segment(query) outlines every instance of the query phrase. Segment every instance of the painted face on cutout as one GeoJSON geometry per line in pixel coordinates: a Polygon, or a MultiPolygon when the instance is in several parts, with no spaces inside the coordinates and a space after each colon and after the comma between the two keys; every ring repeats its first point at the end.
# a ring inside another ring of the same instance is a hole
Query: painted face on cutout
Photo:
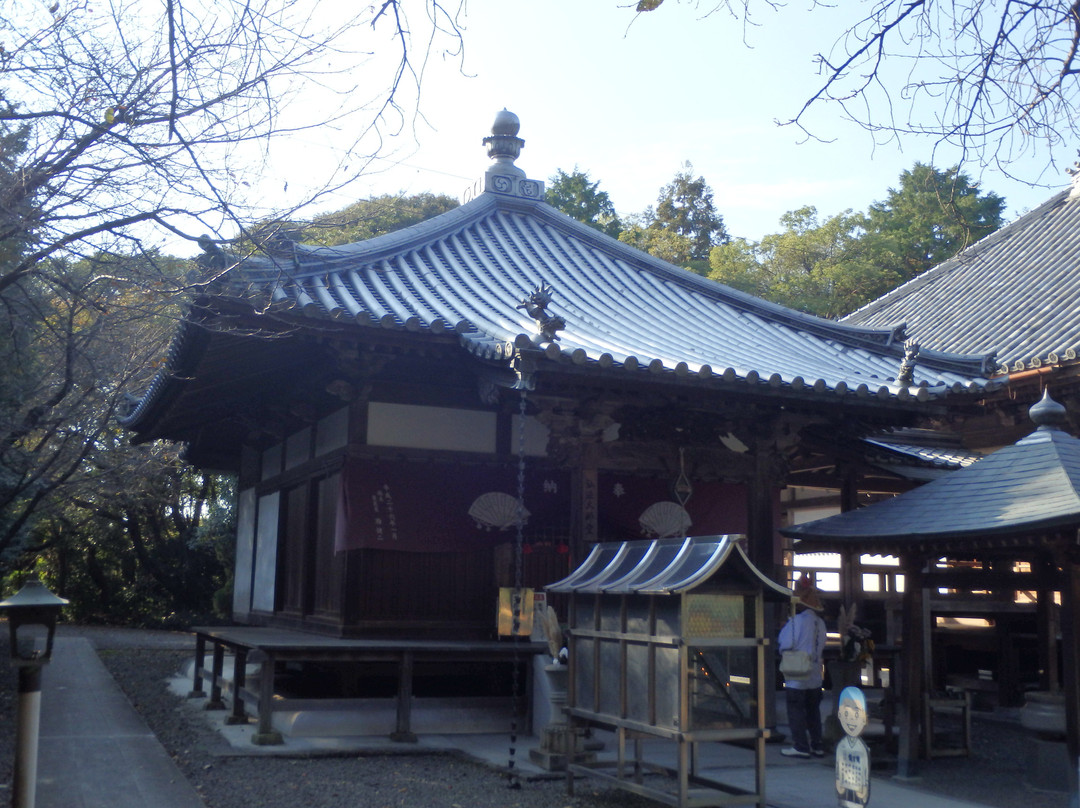
{"type": "Polygon", "coordinates": [[[856,737],[861,734],[867,723],[865,697],[860,689],[853,687],[847,687],[842,691],[838,713],[839,720],[846,734],[852,737],[856,737]]]}

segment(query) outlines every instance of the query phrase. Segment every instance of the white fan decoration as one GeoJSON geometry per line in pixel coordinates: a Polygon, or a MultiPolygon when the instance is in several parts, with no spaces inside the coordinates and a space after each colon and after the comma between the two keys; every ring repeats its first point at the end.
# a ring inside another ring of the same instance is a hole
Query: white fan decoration
{"type": "MultiPolygon", "coordinates": [[[[470,507],[468,512],[480,528],[490,530],[494,529],[503,530],[515,526],[518,518],[518,503],[515,497],[505,493],[492,491],[483,494],[476,498],[470,507]]],[[[530,513],[522,506],[522,524],[527,523],[530,513]]]]}
{"type": "Polygon", "coordinates": [[[638,520],[644,535],[656,538],[666,538],[686,535],[692,523],[690,516],[684,508],[675,502],[661,501],[651,505],[642,512],[638,520]]]}

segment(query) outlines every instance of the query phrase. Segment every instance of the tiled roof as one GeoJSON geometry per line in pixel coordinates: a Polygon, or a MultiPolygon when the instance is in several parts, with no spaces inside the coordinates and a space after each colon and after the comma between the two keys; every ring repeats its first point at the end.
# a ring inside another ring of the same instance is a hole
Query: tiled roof
{"type": "Polygon", "coordinates": [[[269,379],[303,363],[304,357],[279,346],[276,359],[242,347],[242,333],[200,327],[220,307],[228,316],[268,311],[289,324],[334,322],[417,339],[455,340],[473,356],[519,374],[517,384],[529,386],[539,374],[601,374],[626,380],[706,386],[758,394],[891,404],[939,400],[952,393],[979,393],[1002,382],[986,380],[994,368],[991,357],[921,351],[909,384],[896,381],[904,358],[904,330],[859,327],[813,317],[746,295],[655,258],[567,216],[543,202],[543,182],[528,179],[513,163],[524,142],[517,137],[517,118],[504,110],[484,143],[495,162],[467,194],[468,202],[459,208],[409,228],[358,243],[318,248],[281,239],[249,257],[229,256],[207,239],[203,261],[215,278],[177,334],[166,363],[146,393],[121,420],[128,428],[156,436],[151,427],[182,389],[192,390],[190,366],[203,354],[228,343],[234,353],[220,351],[208,372],[236,393],[242,385],[226,364],[261,361],[259,378],[269,379]],[[523,302],[541,289],[551,297],[539,311],[527,311],[523,302]]]}
{"type": "Polygon", "coordinates": [[[869,327],[887,327],[903,323],[909,336],[926,348],[964,353],[995,353],[1003,369],[1016,370],[1076,359],[1080,346],[1080,196],[1075,188],[1058,193],[1050,200],[967,249],[954,258],[931,269],[845,318],[843,322],[869,327]]]}
{"type": "Polygon", "coordinates": [[[815,318],[743,294],[652,257],[568,217],[538,199],[489,190],[462,207],[415,226],[363,242],[337,247],[314,247],[291,243],[274,257],[252,257],[228,272],[230,286],[242,295],[259,294],[280,307],[292,307],[311,317],[349,319],[361,327],[436,334],[457,333],[464,348],[484,360],[509,362],[517,348],[537,347],[553,362],[689,379],[739,381],[758,387],[853,396],[925,400],[961,390],[981,390],[990,366],[983,357],[922,353],[911,386],[896,382],[903,354],[903,334],[894,329],[868,329],[815,318]],[[519,304],[542,284],[554,293],[548,313],[566,320],[555,341],[541,339],[536,323],[519,304]]]}
{"type": "Polygon", "coordinates": [[[789,600],[795,593],[763,575],[747,557],[740,543],[746,537],[738,535],[721,535],[673,539],[637,540],[622,542],[604,542],[594,545],[590,554],[570,576],[546,587],[546,591],[555,593],[671,595],[689,591],[708,581],[725,567],[730,577],[744,580],[761,587],[769,600],[789,600]]]}
{"type": "Polygon", "coordinates": [[[1063,526],[1080,524],[1080,440],[1059,429],[1065,410],[1047,397],[1032,409],[1032,419],[1041,426],[1014,445],[997,451],[972,464],[894,498],[831,517],[785,528],[780,531],[791,537],[842,543],[849,542],[871,547],[880,542],[892,550],[921,542],[1035,533],[1063,526]],[[1054,412],[1056,419],[1039,417],[1039,407],[1054,412]]]}
{"type": "Polygon", "coordinates": [[[977,461],[982,455],[972,453],[963,446],[958,436],[947,435],[937,431],[917,429],[899,429],[893,431],[864,439],[869,443],[887,451],[909,458],[916,462],[947,468],[959,468],[967,466],[977,461]]]}

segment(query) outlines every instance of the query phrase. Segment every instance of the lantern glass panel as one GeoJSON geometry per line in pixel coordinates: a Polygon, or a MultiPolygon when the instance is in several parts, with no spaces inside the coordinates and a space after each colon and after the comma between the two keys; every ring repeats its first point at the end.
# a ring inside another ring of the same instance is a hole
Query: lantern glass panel
{"type": "Polygon", "coordinates": [[[649,646],[642,643],[629,643],[626,648],[627,664],[626,679],[627,717],[634,721],[645,723],[651,723],[651,717],[649,708],[651,687],[649,646]]]}
{"type": "Polygon", "coordinates": [[[594,649],[596,641],[590,638],[574,638],[571,653],[574,659],[575,681],[575,704],[585,710],[595,711],[596,707],[594,695],[594,688],[596,673],[594,649]]]}
{"type": "Polygon", "coordinates": [[[690,672],[690,726],[695,730],[756,727],[758,722],[756,648],[750,647],[705,648],[691,647],[689,656],[690,672]]]}
{"type": "Polygon", "coordinates": [[[626,629],[627,634],[646,635],[651,634],[650,615],[650,597],[638,595],[631,595],[626,597],[627,608],[626,629]]]}
{"type": "Polygon", "coordinates": [[[621,679],[621,662],[620,645],[618,641],[608,640],[599,640],[600,650],[599,668],[595,675],[600,676],[600,687],[599,712],[611,716],[620,716],[621,712],[619,683],[621,679]]]}
{"type": "Polygon", "coordinates": [[[680,696],[678,684],[680,677],[679,648],[657,646],[655,653],[656,676],[655,681],[656,717],[655,724],[666,728],[681,729],[679,719],[680,696]]]}
{"type": "Polygon", "coordinates": [[[613,598],[609,597],[602,600],[600,607],[600,629],[603,631],[621,631],[622,627],[620,602],[618,598],[613,598]]]}
{"type": "Polygon", "coordinates": [[[659,637],[679,637],[682,633],[680,627],[680,606],[677,598],[667,597],[657,599],[656,608],[656,618],[655,635],[659,637]]]}

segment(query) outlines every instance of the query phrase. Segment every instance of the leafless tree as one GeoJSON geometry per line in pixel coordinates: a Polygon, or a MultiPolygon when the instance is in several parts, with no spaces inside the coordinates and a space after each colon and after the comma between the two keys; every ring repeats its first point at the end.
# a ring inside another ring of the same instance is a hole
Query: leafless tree
{"type": "MultiPolygon", "coordinates": [[[[1071,0],[963,0],[947,3],[930,0],[875,0],[866,4],[852,4],[839,37],[830,43],[814,44],[821,82],[793,117],[783,122],[817,138],[823,135],[821,123],[812,121],[812,112],[823,106],[836,106],[844,116],[885,139],[919,135],[959,149],[962,159],[993,167],[1024,181],[1042,181],[1044,176],[1016,176],[1013,169],[1021,157],[1034,157],[1049,169],[1064,146],[1070,156],[1080,143],[1080,120],[1075,113],[1080,103],[1080,4],[1071,0]]],[[[706,15],[724,11],[743,21],[768,26],[768,11],[789,12],[788,6],[765,0],[695,0],[691,3],[706,15]]],[[[664,0],[644,0],[636,6],[638,12],[654,11],[664,0]]]]}
{"type": "Polygon", "coordinates": [[[437,0],[385,0],[380,4],[321,4],[316,0],[225,0],[209,3],[193,0],[164,0],[163,4],[121,0],[60,0],[47,11],[42,0],[10,0],[0,20],[0,132],[24,131],[26,146],[0,190],[0,243],[27,237],[28,249],[0,269],[0,293],[26,276],[44,270],[51,255],[82,256],[141,248],[151,234],[193,239],[274,214],[264,206],[263,164],[278,143],[304,132],[328,142],[330,131],[336,133],[338,164],[330,165],[320,187],[294,190],[292,209],[358,176],[381,148],[383,139],[412,125],[427,57],[435,51],[461,53],[456,13],[437,0]]]}
{"type": "Polygon", "coordinates": [[[290,217],[294,211],[359,176],[383,147],[385,138],[416,125],[423,77],[429,56],[461,54],[457,6],[449,8],[440,0],[386,0],[373,4],[328,4],[313,0],[60,0],[49,8],[40,0],[8,0],[0,14],[0,571],[18,549],[49,540],[33,532],[35,519],[78,499],[100,503],[109,490],[146,476],[139,464],[159,462],[152,447],[118,461],[116,411],[153,369],[171,330],[166,318],[179,314],[177,294],[190,284],[183,263],[162,256],[163,237],[213,244],[260,220],[290,217]],[[292,190],[286,210],[266,206],[267,168],[280,145],[299,136],[328,145],[323,150],[307,144],[306,159],[334,154],[319,164],[320,182],[292,190]]]}

